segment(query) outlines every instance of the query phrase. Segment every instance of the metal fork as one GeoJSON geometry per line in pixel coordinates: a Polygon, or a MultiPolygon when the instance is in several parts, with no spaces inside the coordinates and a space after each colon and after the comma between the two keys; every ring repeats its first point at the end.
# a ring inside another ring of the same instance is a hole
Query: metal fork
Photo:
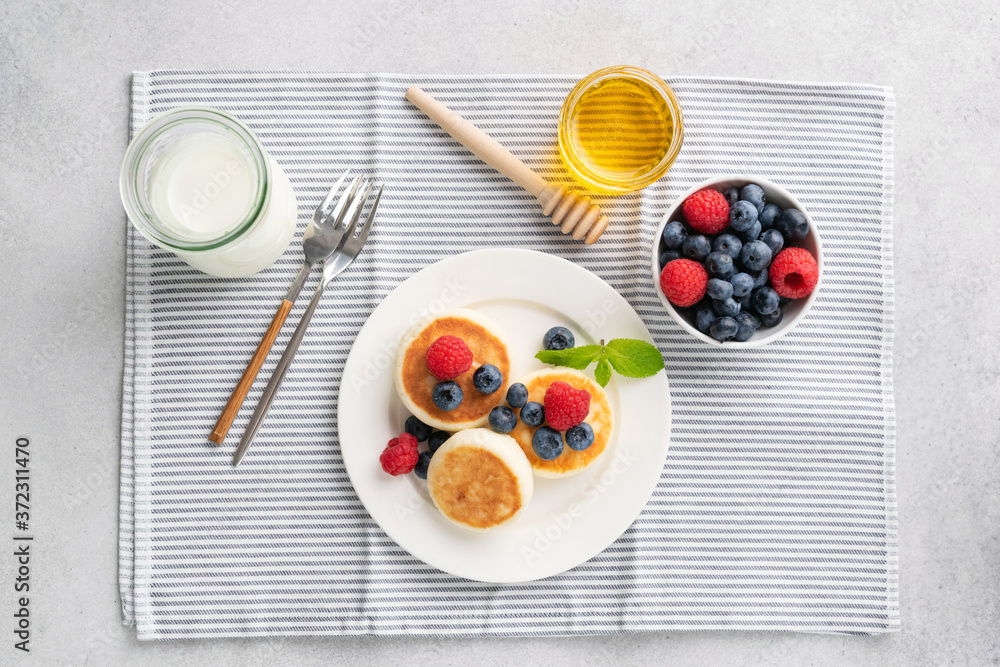
{"type": "Polygon", "coordinates": [[[247,452],[266,415],[295,355],[308,326],[327,285],[353,262],[360,253],[369,234],[384,187],[380,188],[363,225],[358,230],[357,225],[364,204],[374,184],[374,178],[364,186],[364,194],[351,204],[349,222],[343,226],[343,232],[350,230],[339,247],[324,260],[322,277],[298,325],[272,374],[268,383],[256,407],[232,459],[232,466],[238,466],[247,452]]]}
{"type": "Polygon", "coordinates": [[[358,176],[348,185],[332,210],[327,210],[350,172],[345,172],[334,185],[322,203],[316,210],[303,238],[304,262],[229,399],[209,437],[209,441],[221,445],[246,396],[267,356],[270,349],[313,267],[333,253],[343,240],[347,227],[342,223],[350,206],[355,203],[362,177],[358,176]]]}

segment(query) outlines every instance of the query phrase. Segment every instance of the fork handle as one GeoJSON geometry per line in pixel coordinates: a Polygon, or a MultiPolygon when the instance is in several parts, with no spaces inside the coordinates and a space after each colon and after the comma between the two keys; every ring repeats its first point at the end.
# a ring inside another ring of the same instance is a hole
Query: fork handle
{"type": "Polygon", "coordinates": [[[239,465],[249,448],[266,415],[273,400],[289,368],[324,291],[324,285],[322,281],[317,287],[301,319],[287,345],[270,378],[268,383],[261,396],[232,459],[232,463],[234,467],[239,465]]]}
{"type": "Polygon", "coordinates": [[[314,264],[307,258],[285,296],[283,301],[249,363],[226,404],[209,437],[209,441],[217,445],[221,445],[244,400],[271,348],[293,304],[297,298],[314,264]]]}
{"type": "Polygon", "coordinates": [[[286,298],[282,302],[240,379],[233,391],[226,405],[216,423],[209,437],[209,441],[217,445],[221,445],[244,400],[282,327],[293,304],[286,298]]]}

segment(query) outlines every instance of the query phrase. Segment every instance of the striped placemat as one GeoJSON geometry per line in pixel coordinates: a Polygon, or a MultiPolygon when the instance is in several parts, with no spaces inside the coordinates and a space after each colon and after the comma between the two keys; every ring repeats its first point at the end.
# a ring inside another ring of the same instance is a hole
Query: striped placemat
{"type": "MultiPolygon", "coordinates": [[[[387,184],[377,224],[365,250],[321,305],[249,459],[235,473],[228,463],[233,441],[221,452],[206,445],[207,435],[301,261],[297,241],[274,267],[246,280],[218,280],[199,273],[129,230],[122,444],[120,579],[125,620],[145,639],[267,635],[565,635],[689,629],[789,630],[872,634],[899,629],[892,377],[892,92],[883,87],[680,77],[668,79],[684,108],[687,139],[668,177],[638,194],[600,199],[614,221],[599,243],[588,248],[563,236],[542,215],[534,199],[475,159],[403,99],[404,90],[415,82],[495,137],[550,180],[569,181],[554,149],[557,112],[575,76],[463,76],[164,70],[133,75],[132,133],[157,113],[185,104],[214,105],[247,121],[289,175],[299,198],[301,228],[336,176],[346,168],[369,171],[387,184]],[[354,337],[373,308],[402,280],[448,255],[488,246],[526,247],[557,254],[590,269],[617,289],[643,317],[666,358],[674,410],[672,444],[659,486],[636,523],[604,553],[563,575],[524,585],[488,585],[449,576],[412,558],[371,521],[352,489],[339,452],[335,414],[339,377],[354,337]],[[823,288],[809,316],[792,334],[758,351],[738,352],[701,345],[675,325],[657,300],[647,262],[655,226],[680,191],[719,172],[764,176],[786,187],[809,209],[821,229],[826,260],[823,288]]],[[[241,433],[250,409],[245,407],[231,433],[241,433]]],[[[264,383],[260,379],[247,400],[252,407],[264,383]]],[[[288,325],[275,346],[280,350],[293,328],[288,325]]],[[[262,372],[266,378],[278,357],[274,352],[262,372]]],[[[303,298],[288,319],[297,321],[303,298]]]]}

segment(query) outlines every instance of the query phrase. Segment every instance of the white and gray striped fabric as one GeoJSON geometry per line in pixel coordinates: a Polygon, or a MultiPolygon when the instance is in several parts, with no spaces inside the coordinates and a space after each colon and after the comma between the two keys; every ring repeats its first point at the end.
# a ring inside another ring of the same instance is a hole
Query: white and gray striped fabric
{"type": "MultiPolygon", "coordinates": [[[[614,220],[601,241],[589,248],[564,236],[543,217],[534,199],[477,160],[402,99],[405,88],[418,84],[499,140],[551,181],[569,181],[555,150],[556,114],[575,76],[458,76],[173,70],[133,75],[132,132],[156,114],[185,103],[218,106],[247,121],[289,175],[299,198],[300,228],[332,182],[346,168],[371,172],[388,185],[377,223],[364,252],[323,301],[250,457],[234,472],[229,457],[250,411],[246,405],[221,452],[205,439],[300,263],[298,242],[274,266],[246,280],[218,280],[199,273],[129,230],[121,501],[121,592],[126,623],[136,623],[140,639],[270,635],[568,635],[692,629],[782,630],[868,634],[899,630],[892,376],[892,92],[877,86],[677,77],[668,79],[685,111],[686,143],[667,177],[638,194],[600,200],[614,220]],[[561,576],[523,585],[487,585],[449,576],[411,557],[374,524],[353,492],[340,455],[334,416],[340,376],[352,342],[369,313],[402,280],[446,256],[488,246],[533,248],[572,260],[610,282],[641,314],[666,358],[674,410],[672,444],[659,485],[636,523],[601,555],[561,576]],[[821,228],[827,265],[822,290],[809,316],[792,334],[759,350],[739,352],[705,346],[674,325],[656,297],[647,262],[656,224],[680,191],[718,172],[760,175],[786,186],[810,211],[821,228]]],[[[259,379],[247,402],[254,405],[264,383],[259,379]]],[[[280,350],[293,327],[287,324],[275,346],[280,350]]],[[[266,378],[279,355],[274,352],[262,371],[266,378]]],[[[296,322],[306,300],[300,300],[288,321],[296,322]]]]}

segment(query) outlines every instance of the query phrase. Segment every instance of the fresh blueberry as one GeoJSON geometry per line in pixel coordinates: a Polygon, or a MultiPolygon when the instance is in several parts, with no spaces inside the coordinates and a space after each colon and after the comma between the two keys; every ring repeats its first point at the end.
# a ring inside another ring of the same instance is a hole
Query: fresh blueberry
{"type": "Polygon", "coordinates": [[[761,315],[761,322],[763,327],[773,327],[780,323],[783,317],[783,309],[779,306],[772,312],[765,315],[761,315]]]}
{"type": "Polygon", "coordinates": [[[546,350],[561,350],[575,347],[575,338],[572,332],[565,327],[557,326],[548,330],[543,337],[543,348],[546,350]]]}
{"type": "Polygon", "coordinates": [[[739,200],[739,189],[734,187],[725,189],[722,193],[731,207],[739,200]]]}
{"type": "Polygon", "coordinates": [[[737,232],[741,232],[748,231],[758,220],[758,212],[756,208],[752,203],[740,200],[730,210],[730,227],[737,232]]]}
{"type": "Polygon", "coordinates": [[[763,286],[769,284],[769,269],[763,269],[763,270],[752,272],[753,280],[754,280],[753,285],[754,288],[758,288],[763,286]]]}
{"type": "Polygon", "coordinates": [[[737,341],[747,341],[753,336],[759,326],[759,321],[750,312],[740,312],[735,318],[738,325],[738,331],[734,338],[737,341]]]}
{"type": "Polygon", "coordinates": [[[775,204],[771,203],[767,203],[764,207],[758,218],[762,225],[762,229],[767,230],[773,228],[776,224],[781,214],[781,208],[775,204]]]}
{"type": "Polygon", "coordinates": [[[532,445],[534,453],[539,458],[546,461],[555,459],[563,452],[563,439],[561,433],[548,426],[541,426],[534,434],[532,438],[532,445]]]}
{"type": "Polygon", "coordinates": [[[734,317],[741,311],[741,304],[731,297],[724,300],[714,300],[712,301],[714,311],[721,317],[734,317]]]}
{"type": "Polygon", "coordinates": [[[795,209],[785,209],[782,213],[776,224],[776,228],[784,235],[788,242],[795,242],[800,241],[806,237],[809,231],[808,224],[803,213],[795,209]]]}
{"type": "Polygon", "coordinates": [[[678,221],[674,221],[667,224],[663,230],[662,235],[663,244],[669,249],[678,249],[689,234],[684,224],[678,221]]]}
{"type": "Polygon", "coordinates": [[[752,292],[741,297],[734,299],[741,305],[741,311],[747,311],[752,310],[752,292]]]}
{"type": "Polygon", "coordinates": [[[681,251],[684,257],[696,261],[701,262],[708,256],[711,251],[711,243],[707,237],[703,235],[693,235],[687,237],[682,244],[681,251]]]}
{"type": "Polygon", "coordinates": [[[440,409],[444,411],[450,411],[455,409],[461,404],[463,397],[463,392],[460,386],[454,381],[444,381],[435,385],[432,394],[432,399],[435,405],[440,409]]]}
{"type": "Polygon", "coordinates": [[[670,262],[677,259],[681,258],[680,253],[676,250],[667,249],[661,252],[659,257],[660,265],[660,271],[670,262]]]}
{"type": "Polygon", "coordinates": [[[771,249],[771,258],[776,257],[783,247],[784,243],[784,239],[781,233],[776,229],[767,229],[761,236],[760,240],[766,244],[771,249]]]}
{"type": "Polygon", "coordinates": [[[526,425],[533,428],[541,426],[545,420],[544,408],[542,404],[534,401],[528,401],[520,411],[520,419],[526,425]]]}
{"type": "Polygon", "coordinates": [[[695,319],[695,325],[698,330],[704,334],[708,334],[711,324],[718,318],[711,305],[702,305],[697,308],[695,319]]]}
{"type": "Polygon", "coordinates": [[[731,339],[738,333],[739,327],[736,321],[733,317],[721,317],[713,322],[708,333],[715,339],[721,341],[725,341],[731,339]]]}
{"type": "Polygon", "coordinates": [[[754,286],[754,279],[749,273],[741,272],[730,276],[729,281],[733,288],[732,296],[737,297],[741,297],[745,296],[751,292],[754,286]]]}
{"type": "Polygon", "coordinates": [[[771,251],[767,244],[761,241],[751,241],[743,246],[741,253],[741,261],[746,268],[751,271],[760,271],[766,268],[770,264],[771,258],[771,251]]]}
{"type": "Polygon", "coordinates": [[[779,301],[778,294],[771,288],[765,286],[755,289],[752,295],[752,300],[753,308],[759,315],[763,316],[774,312],[779,306],[779,301]]]}
{"type": "Polygon", "coordinates": [[[583,451],[590,447],[594,441],[594,433],[592,427],[585,422],[572,427],[566,432],[565,440],[567,445],[572,449],[576,451],[583,451]]]}
{"type": "Polygon", "coordinates": [[[734,271],[733,260],[727,253],[719,251],[715,251],[708,254],[704,263],[707,271],[710,276],[718,278],[728,278],[734,271]]]}
{"type": "Polygon", "coordinates": [[[513,383],[509,388],[506,395],[506,401],[511,408],[521,408],[526,404],[528,396],[528,391],[524,384],[520,383],[513,383]]]}
{"type": "Polygon", "coordinates": [[[431,452],[435,452],[447,441],[451,434],[444,431],[437,431],[432,434],[428,440],[428,445],[431,452]]]}
{"type": "Polygon", "coordinates": [[[497,433],[506,434],[512,431],[515,427],[517,423],[517,419],[513,410],[505,406],[496,406],[491,411],[488,418],[491,429],[497,433]]]}
{"type": "Polygon", "coordinates": [[[414,467],[414,472],[419,479],[427,479],[428,468],[433,455],[432,451],[426,451],[419,454],[418,459],[414,467]]]}
{"type": "Polygon", "coordinates": [[[731,259],[735,260],[739,258],[740,251],[742,247],[742,243],[738,237],[732,234],[720,234],[714,241],[712,247],[713,251],[726,253],[731,259]]]}
{"type": "Polygon", "coordinates": [[[405,420],[404,430],[415,437],[420,442],[427,440],[432,433],[433,429],[429,426],[420,421],[417,417],[411,415],[405,420]]]}
{"type": "Polygon", "coordinates": [[[724,300],[732,296],[734,291],[732,284],[727,280],[717,278],[713,278],[708,281],[706,293],[712,300],[724,300]]]}
{"type": "Polygon", "coordinates": [[[483,394],[491,394],[498,390],[503,383],[503,377],[501,372],[495,365],[489,364],[484,364],[475,370],[473,374],[473,384],[478,391],[483,394]]]}
{"type": "Polygon", "coordinates": [[[751,203],[756,207],[758,214],[762,213],[765,205],[765,194],[760,186],[753,184],[748,184],[742,188],[740,195],[740,199],[751,203]]]}
{"type": "Polygon", "coordinates": [[[761,223],[757,220],[749,230],[739,233],[745,248],[745,244],[758,239],[761,233],[762,228],[761,223]]]}

